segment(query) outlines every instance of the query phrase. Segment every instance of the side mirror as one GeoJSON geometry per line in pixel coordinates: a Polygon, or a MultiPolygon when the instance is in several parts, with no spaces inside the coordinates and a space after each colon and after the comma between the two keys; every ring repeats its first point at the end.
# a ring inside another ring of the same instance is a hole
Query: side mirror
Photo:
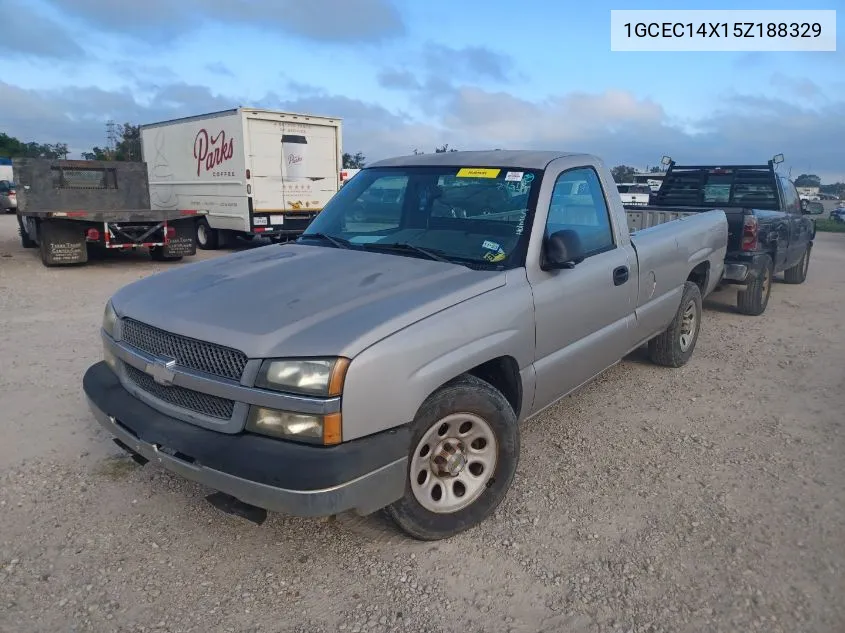
{"type": "Polygon", "coordinates": [[[572,230],[559,230],[547,237],[544,243],[541,269],[546,270],[569,269],[580,263],[585,259],[583,246],[579,234],[572,230]]]}

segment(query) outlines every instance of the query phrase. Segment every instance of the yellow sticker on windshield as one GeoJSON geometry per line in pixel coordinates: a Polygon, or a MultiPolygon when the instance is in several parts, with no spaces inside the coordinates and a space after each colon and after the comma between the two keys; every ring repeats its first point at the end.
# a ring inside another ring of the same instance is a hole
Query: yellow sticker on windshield
{"type": "Polygon", "coordinates": [[[496,178],[502,169],[480,168],[462,168],[457,172],[456,177],[477,178],[496,178]]]}

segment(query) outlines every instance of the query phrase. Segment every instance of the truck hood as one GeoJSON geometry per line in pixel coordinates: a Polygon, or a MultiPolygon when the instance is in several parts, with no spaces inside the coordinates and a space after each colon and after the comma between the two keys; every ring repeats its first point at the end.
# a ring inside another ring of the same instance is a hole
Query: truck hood
{"type": "Polygon", "coordinates": [[[241,350],[250,358],[298,356],[354,356],[381,339],[435,313],[506,284],[505,271],[474,271],[460,265],[397,255],[296,244],[266,246],[176,268],[143,279],[121,288],[111,300],[120,317],[129,317],[163,330],[241,350]]]}

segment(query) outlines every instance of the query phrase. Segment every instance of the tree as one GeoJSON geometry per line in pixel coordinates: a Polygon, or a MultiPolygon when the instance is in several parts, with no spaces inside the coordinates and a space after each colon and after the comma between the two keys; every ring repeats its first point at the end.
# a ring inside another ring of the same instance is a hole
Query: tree
{"type": "Polygon", "coordinates": [[[349,153],[343,153],[342,158],[342,167],[345,169],[362,169],[365,165],[365,157],[362,152],[359,151],[353,155],[349,153]]]}
{"type": "Polygon", "coordinates": [[[649,173],[660,173],[664,170],[659,166],[653,166],[649,169],[649,173]]]}
{"type": "Polygon", "coordinates": [[[821,183],[821,180],[819,176],[812,174],[802,174],[794,180],[795,187],[820,187],[821,183]]]}
{"type": "MultiPolygon", "coordinates": [[[[448,144],[444,144],[443,146],[437,147],[435,149],[435,153],[457,152],[458,150],[453,148],[449,148],[448,144]]],[[[416,155],[420,155],[426,153],[417,149],[414,149],[413,152],[416,155]]]]}
{"type": "Polygon", "coordinates": [[[66,158],[69,151],[66,143],[44,144],[32,142],[23,142],[4,133],[0,133],[0,156],[11,158],[48,158],[53,159],[66,158]]]}
{"type": "Polygon", "coordinates": [[[129,123],[114,126],[119,139],[114,149],[95,147],[89,152],[83,152],[82,157],[87,160],[141,161],[140,126],[129,123]]]}
{"type": "Polygon", "coordinates": [[[619,165],[612,168],[611,171],[614,181],[618,183],[629,182],[633,179],[634,174],[638,171],[633,167],[625,165],[619,165]]]}

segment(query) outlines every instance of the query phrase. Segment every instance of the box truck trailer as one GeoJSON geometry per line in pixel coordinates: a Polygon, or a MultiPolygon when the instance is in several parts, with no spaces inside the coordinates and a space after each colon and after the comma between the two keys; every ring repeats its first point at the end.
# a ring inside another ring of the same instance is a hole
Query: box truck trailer
{"type": "Polygon", "coordinates": [[[257,235],[280,241],[301,234],[338,189],[342,160],[342,119],[243,107],[230,110],[143,125],[140,130],[143,159],[148,163],[151,201],[155,209],[194,209],[206,212],[196,223],[196,242],[201,249],[216,249],[232,235],[251,239],[257,235]]]}

